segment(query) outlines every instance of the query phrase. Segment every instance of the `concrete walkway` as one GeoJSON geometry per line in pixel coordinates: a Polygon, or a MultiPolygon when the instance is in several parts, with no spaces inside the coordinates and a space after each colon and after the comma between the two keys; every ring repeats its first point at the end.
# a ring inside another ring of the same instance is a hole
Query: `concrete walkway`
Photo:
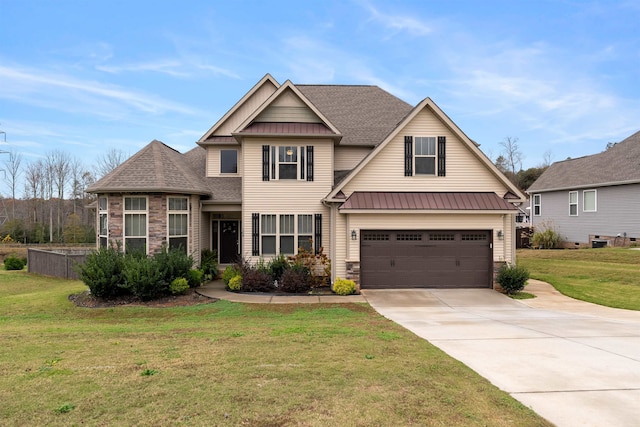
{"type": "Polygon", "coordinates": [[[525,291],[538,295],[535,299],[516,301],[489,289],[441,290],[429,289],[395,290],[363,290],[367,300],[379,313],[412,331],[470,367],[497,386],[558,426],[640,426],[640,312],[607,308],[565,297],[547,283],[531,280],[525,291]]]}

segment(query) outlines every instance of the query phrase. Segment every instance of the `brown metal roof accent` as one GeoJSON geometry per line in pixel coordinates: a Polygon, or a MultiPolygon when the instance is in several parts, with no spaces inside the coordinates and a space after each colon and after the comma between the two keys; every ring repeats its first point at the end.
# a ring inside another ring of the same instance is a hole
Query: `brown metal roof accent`
{"type": "Polygon", "coordinates": [[[640,181],[640,131],[639,131],[603,152],[589,156],[561,161],[554,163],[526,190],[529,193],[567,189],[580,188],[592,186],[613,185],[640,181]]]}
{"type": "Polygon", "coordinates": [[[341,206],[340,210],[471,210],[475,211],[480,210],[502,211],[507,210],[518,210],[515,206],[491,192],[366,192],[353,192],[341,206]]]}
{"type": "Polygon", "coordinates": [[[241,131],[240,134],[284,134],[307,135],[326,135],[335,134],[327,126],[321,123],[301,123],[279,122],[254,122],[241,131]]]}

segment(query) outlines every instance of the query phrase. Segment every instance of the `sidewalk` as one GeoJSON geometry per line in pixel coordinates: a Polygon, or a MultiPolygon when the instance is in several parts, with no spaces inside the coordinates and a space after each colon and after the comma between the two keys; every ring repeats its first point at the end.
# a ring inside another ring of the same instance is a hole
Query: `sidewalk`
{"type": "Polygon", "coordinates": [[[222,280],[216,280],[196,289],[197,293],[211,298],[215,298],[233,302],[252,303],[266,304],[270,303],[277,304],[327,303],[366,303],[367,301],[363,295],[351,295],[347,296],[333,295],[272,295],[264,293],[257,293],[253,294],[245,293],[237,293],[226,291],[225,286],[222,280]]]}

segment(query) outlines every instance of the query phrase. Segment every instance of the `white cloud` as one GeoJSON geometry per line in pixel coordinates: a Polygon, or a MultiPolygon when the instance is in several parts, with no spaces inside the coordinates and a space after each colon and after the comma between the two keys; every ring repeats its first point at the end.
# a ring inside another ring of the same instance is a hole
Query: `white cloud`
{"type": "Polygon", "coordinates": [[[368,11],[371,17],[371,20],[380,24],[384,27],[395,32],[405,32],[413,36],[425,36],[431,33],[433,30],[429,24],[414,17],[409,15],[390,14],[382,12],[368,2],[361,2],[362,6],[368,11]]]}

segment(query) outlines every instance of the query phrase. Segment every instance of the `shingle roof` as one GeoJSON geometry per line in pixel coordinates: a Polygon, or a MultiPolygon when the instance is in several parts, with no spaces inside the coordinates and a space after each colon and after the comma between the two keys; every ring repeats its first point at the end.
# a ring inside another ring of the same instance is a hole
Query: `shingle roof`
{"type": "Polygon", "coordinates": [[[340,144],[345,145],[371,146],[379,144],[398,124],[412,109],[412,106],[376,86],[342,85],[295,85],[302,94],[321,111],[332,124],[342,133],[343,137],[340,144]]]}
{"type": "Polygon", "coordinates": [[[100,192],[171,192],[193,194],[209,194],[210,191],[203,179],[204,175],[199,168],[194,168],[194,158],[182,154],[159,141],[154,140],[135,154],[114,170],[89,187],[87,191],[95,193],[100,192]]]}
{"type": "Polygon", "coordinates": [[[475,211],[482,210],[507,210],[512,211],[517,209],[513,204],[506,201],[494,193],[488,192],[355,192],[340,206],[340,210],[471,210],[475,211]]]}
{"type": "Polygon", "coordinates": [[[605,151],[594,155],[557,162],[552,164],[531,186],[527,191],[531,193],[536,192],[617,184],[636,182],[640,182],[640,131],[639,131],[605,151]]]}
{"type": "Polygon", "coordinates": [[[241,189],[242,181],[240,177],[205,177],[206,173],[206,149],[197,145],[195,148],[184,154],[185,159],[194,172],[203,179],[204,183],[210,192],[211,201],[241,203],[241,189]]]}

